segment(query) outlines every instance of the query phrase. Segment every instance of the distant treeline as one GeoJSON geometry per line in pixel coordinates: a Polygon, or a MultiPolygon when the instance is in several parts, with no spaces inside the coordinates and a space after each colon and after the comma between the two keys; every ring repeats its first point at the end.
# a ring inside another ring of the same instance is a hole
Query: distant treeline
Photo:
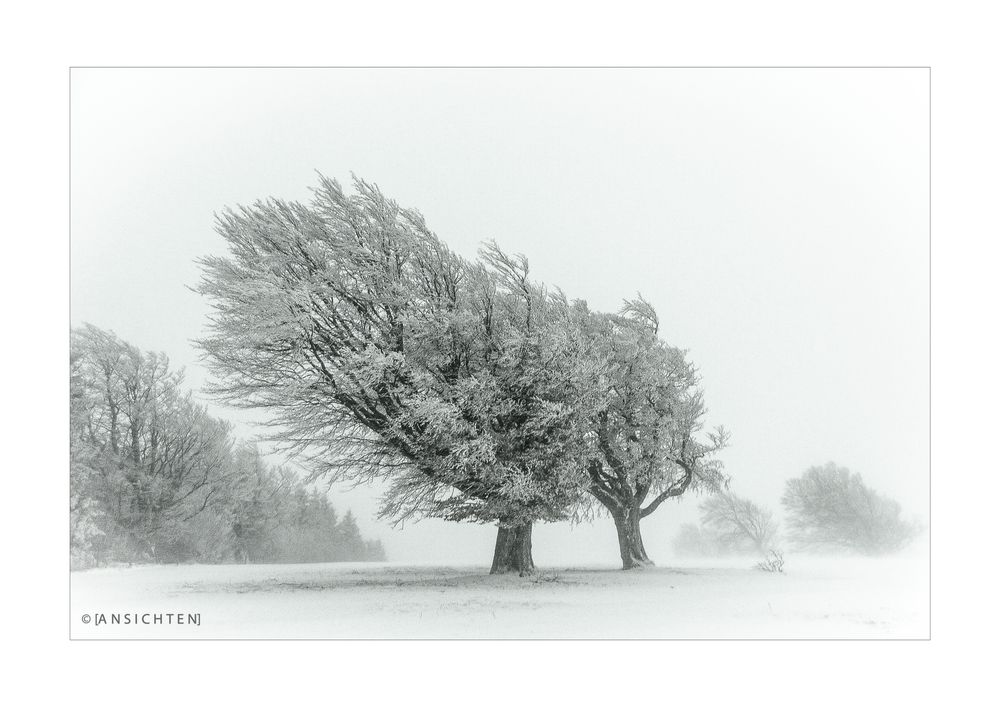
{"type": "Polygon", "coordinates": [[[254,446],[236,442],[228,423],[210,416],[182,387],[183,373],[171,370],[164,354],[145,353],[108,332],[89,325],[72,331],[70,367],[71,441],[71,562],[75,569],[120,562],[285,562],[374,561],[386,559],[381,542],[363,539],[351,511],[340,517],[325,495],[311,489],[293,472],[266,464],[254,446]]]}

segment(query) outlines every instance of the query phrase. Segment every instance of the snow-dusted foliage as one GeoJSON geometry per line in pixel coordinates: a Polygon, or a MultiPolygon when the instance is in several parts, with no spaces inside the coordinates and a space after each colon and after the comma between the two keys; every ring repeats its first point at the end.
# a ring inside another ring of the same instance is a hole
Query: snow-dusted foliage
{"type": "Polygon", "coordinates": [[[392,517],[426,516],[499,523],[497,557],[516,545],[530,570],[530,523],[580,513],[588,493],[610,512],[618,524],[624,566],[648,563],[637,524],[667,499],[700,487],[715,488],[724,478],[712,455],[727,441],[722,429],[698,439],[704,408],[696,374],[683,352],[660,341],[656,313],[645,300],[628,301],[618,315],[599,314],[529,279],[527,260],[488,244],[473,263],[456,256],[428,229],[419,213],[399,207],[372,185],[356,178],[351,196],[334,181],[322,178],[310,204],[268,200],[221,214],[216,228],[231,247],[227,257],[205,257],[199,290],[214,306],[209,335],[200,342],[217,380],[213,393],[236,405],[269,410],[274,439],[306,461],[317,478],[391,482],[382,511],[392,517]]]}
{"type": "Polygon", "coordinates": [[[788,480],[782,501],[786,511],[790,539],[802,549],[844,549],[868,555],[879,555],[897,551],[915,538],[921,529],[918,522],[902,520],[900,504],[879,494],[865,485],[860,476],[831,462],[824,466],[811,467],[800,477],[788,480]]]}
{"type": "Polygon", "coordinates": [[[571,325],[572,309],[560,293],[551,294],[528,280],[528,267],[524,257],[511,258],[491,244],[481,251],[481,262],[468,268],[463,284],[467,297],[456,308],[447,327],[415,337],[414,346],[405,353],[417,370],[413,378],[422,388],[401,416],[415,432],[412,445],[421,461],[396,474],[383,511],[398,517],[417,513],[455,520],[496,521],[512,527],[535,521],[566,518],[571,504],[586,490],[579,473],[584,463],[587,403],[595,397],[586,384],[581,336],[571,325]]]}
{"type": "Polygon", "coordinates": [[[153,561],[272,561],[295,556],[296,561],[385,559],[382,547],[359,538],[353,518],[339,522],[326,497],[306,488],[292,473],[266,466],[253,446],[235,446],[227,424],[212,417],[181,390],[182,374],[171,370],[164,354],[143,353],[107,331],[88,325],[72,332],[70,408],[71,413],[70,474],[71,565],[79,568],[116,562],[153,561]],[[295,548],[309,547],[307,554],[295,548]]]}
{"type": "Polygon", "coordinates": [[[627,302],[618,315],[592,314],[587,323],[591,356],[597,364],[594,387],[602,397],[590,416],[590,454],[587,467],[590,493],[615,519],[624,569],[651,563],[641,540],[640,519],[654,512],[666,499],[678,497],[690,489],[715,489],[725,481],[721,464],[712,455],[726,444],[728,434],[720,428],[698,440],[705,409],[697,373],[683,351],[665,344],[658,336],[659,322],[652,306],[641,298],[627,302]]]}
{"type": "Polygon", "coordinates": [[[143,352],[95,326],[87,325],[73,332],[71,358],[71,501],[74,507],[74,544],[78,552],[86,553],[91,561],[120,556],[154,559],[172,555],[177,549],[179,526],[206,507],[218,482],[232,471],[228,463],[231,441],[228,425],[215,419],[181,390],[182,372],[170,370],[166,356],[143,352]]]}
{"type": "Polygon", "coordinates": [[[336,182],[323,178],[310,205],[271,200],[222,214],[217,229],[230,245],[229,256],[203,258],[204,275],[199,288],[215,308],[208,336],[200,342],[218,382],[212,392],[232,404],[271,411],[273,438],[308,462],[315,476],[361,482],[383,477],[393,482],[383,510],[392,516],[431,515],[458,520],[499,521],[502,529],[565,516],[587,487],[581,476],[585,406],[572,404],[587,393],[578,370],[580,340],[566,323],[572,309],[565,299],[528,280],[527,260],[506,255],[495,246],[485,247],[478,263],[467,262],[447,249],[415,211],[400,208],[373,186],[356,178],[354,195],[348,196],[336,182]]]}

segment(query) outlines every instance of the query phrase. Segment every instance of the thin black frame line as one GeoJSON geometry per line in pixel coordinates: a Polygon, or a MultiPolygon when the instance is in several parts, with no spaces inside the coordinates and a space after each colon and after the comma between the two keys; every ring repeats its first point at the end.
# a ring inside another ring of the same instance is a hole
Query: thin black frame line
{"type": "Polygon", "coordinates": [[[118,637],[102,638],[87,637],[70,639],[75,642],[156,642],[163,641],[201,643],[206,642],[298,642],[302,641],[315,642],[342,642],[365,643],[400,642],[461,642],[480,641],[503,642],[614,642],[663,642],[667,641],[704,642],[852,642],[857,643],[876,642],[928,642],[930,638],[900,638],[896,637],[876,638],[705,638],[584,638],[576,637],[554,638],[371,638],[203,638],[160,638],[150,637],[122,638],[118,637]]]}
{"type": "MultiPolygon", "coordinates": [[[[72,188],[73,184],[72,173],[72,68],[68,73],[68,123],[67,128],[68,150],[67,176],[68,184],[67,241],[68,289],[67,294],[68,304],[67,341],[68,351],[72,346],[72,188]]],[[[70,642],[74,640],[72,633],[73,618],[72,611],[72,549],[71,544],[66,547],[67,552],[66,559],[69,570],[67,579],[68,585],[69,621],[68,630],[70,642]]],[[[67,458],[66,491],[69,508],[72,503],[71,459],[67,458]]],[[[68,517],[67,536],[72,540],[72,515],[68,517]]],[[[66,431],[72,436],[71,420],[68,419],[66,431]]]]}
{"type": "Polygon", "coordinates": [[[850,69],[900,69],[904,70],[921,69],[930,69],[931,65],[826,65],[822,66],[800,65],[694,65],[690,66],[678,65],[69,65],[70,69],[217,69],[229,70],[250,69],[439,69],[547,69],[570,70],[617,69],[639,70],[644,69],[703,69],[707,70],[720,69],[806,69],[810,70],[825,69],[845,70],[850,69]]]}
{"type": "Polygon", "coordinates": [[[928,67],[928,271],[928,640],[932,639],[933,627],[933,602],[932,598],[933,588],[933,560],[932,514],[933,500],[932,488],[933,410],[932,404],[933,388],[932,360],[933,356],[933,315],[932,276],[933,264],[932,255],[933,251],[932,200],[932,154],[933,150],[932,109],[932,70],[928,67]]]}

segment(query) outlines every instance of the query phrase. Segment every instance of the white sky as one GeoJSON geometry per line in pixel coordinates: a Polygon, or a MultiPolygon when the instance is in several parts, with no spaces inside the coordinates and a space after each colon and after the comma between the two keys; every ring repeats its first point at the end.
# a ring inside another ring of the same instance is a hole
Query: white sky
{"type": "MultiPolygon", "coordinates": [[[[831,460],[861,473],[868,483],[926,519],[928,502],[928,75],[926,70],[74,70],[72,74],[72,322],[106,327],[144,349],[165,351],[196,388],[206,380],[190,341],[201,334],[208,307],[187,288],[199,278],[193,259],[224,247],[212,228],[214,211],[267,196],[306,199],[317,170],[347,183],[352,169],[401,203],[422,210],[430,227],[458,252],[472,258],[480,242],[494,237],[504,249],[527,254],[535,277],[606,310],[639,291],[657,307],[667,342],[687,349],[703,375],[710,425],[725,424],[733,441],[723,456],[735,490],[779,509],[784,480],[831,460]]],[[[364,533],[383,539],[392,560],[487,563],[494,538],[493,528],[425,521],[396,531],[374,520],[376,489],[334,490],[334,504],[355,510],[364,533]]],[[[610,520],[575,528],[565,523],[535,528],[536,563],[617,562],[617,546],[610,520]]],[[[654,559],[668,558],[676,526],[697,516],[698,497],[665,505],[643,524],[646,545],[654,559]]],[[[215,407],[219,416],[244,419],[231,410],[215,407]]]]}

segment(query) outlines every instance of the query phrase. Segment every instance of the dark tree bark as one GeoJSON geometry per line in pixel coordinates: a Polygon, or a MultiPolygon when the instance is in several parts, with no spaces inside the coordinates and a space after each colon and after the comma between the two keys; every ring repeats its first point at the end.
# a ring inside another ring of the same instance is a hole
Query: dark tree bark
{"type": "Polygon", "coordinates": [[[535,569],[532,556],[531,536],[532,532],[532,523],[526,523],[515,526],[507,526],[501,525],[498,530],[493,562],[490,574],[501,574],[517,572],[521,576],[533,573],[535,569]]]}
{"type": "Polygon", "coordinates": [[[643,509],[641,505],[647,494],[648,487],[637,488],[625,482],[622,474],[617,478],[604,473],[599,463],[592,463],[589,469],[592,480],[590,492],[607,510],[615,522],[618,538],[623,571],[654,565],[647,553],[642,540],[640,524],[641,518],[650,513],[654,507],[643,509]]]}
{"type": "Polygon", "coordinates": [[[642,506],[651,490],[648,482],[634,482],[629,480],[620,462],[606,448],[605,455],[611,463],[611,473],[605,472],[602,464],[597,461],[590,463],[588,470],[592,482],[588,492],[610,513],[615,522],[624,570],[655,565],[646,552],[641,535],[640,520],[651,514],[667,499],[683,495],[693,479],[694,468],[691,464],[681,461],[677,462],[685,471],[685,475],[660,493],[644,507],[642,506]]]}
{"type": "Polygon", "coordinates": [[[655,565],[647,554],[643,544],[640,525],[641,511],[639,503],[633,503],[623,509],[613,511],[612,516],[616,525],[623,568],[625,570],[655,565]]]}

